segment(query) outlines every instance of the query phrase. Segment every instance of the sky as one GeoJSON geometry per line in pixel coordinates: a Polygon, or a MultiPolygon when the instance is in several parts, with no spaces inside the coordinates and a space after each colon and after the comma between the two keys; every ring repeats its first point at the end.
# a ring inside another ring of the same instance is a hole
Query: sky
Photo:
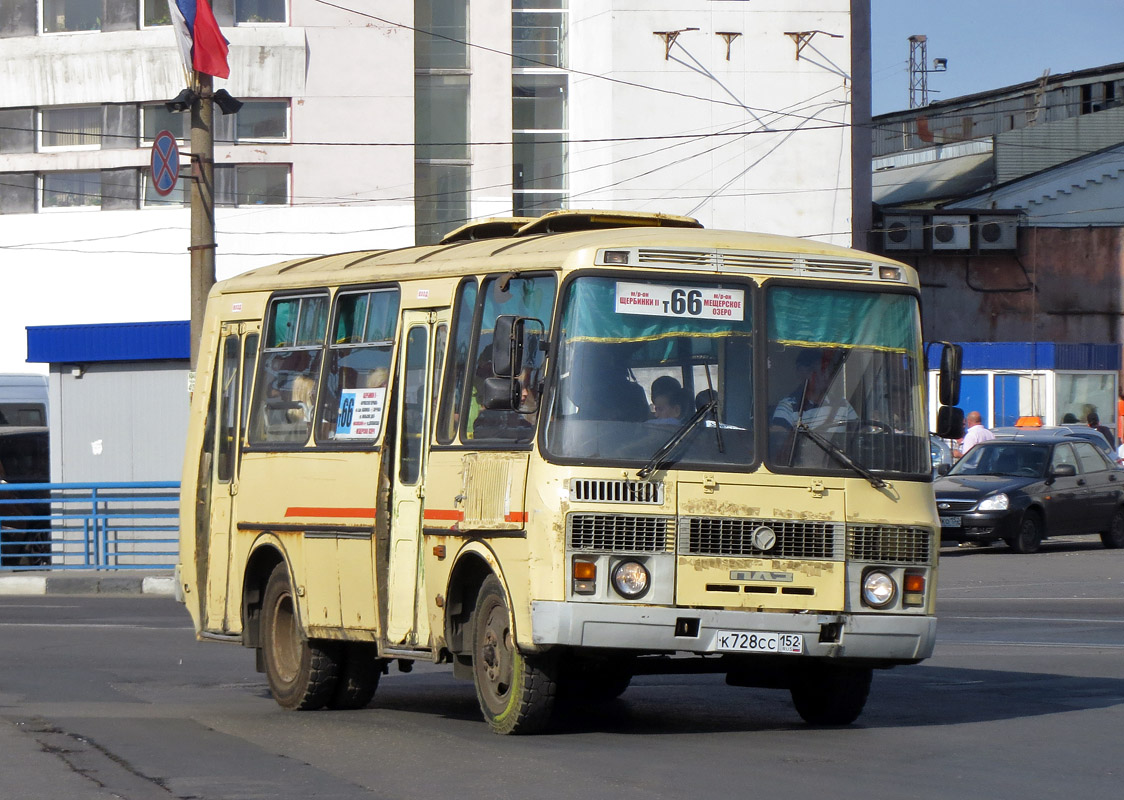
{"type": "Polygon", "coordinates": [[[929,100],[933,102],[1035,80],[1048,68],[1053,75],[1124,61],[1124,0],[871,0],[872,74],[872,108],[875,115],[909,108],[909,35],[926,34],[930,69],[934,58],[948,58],[947,72],[928,74],[929,100]]]}

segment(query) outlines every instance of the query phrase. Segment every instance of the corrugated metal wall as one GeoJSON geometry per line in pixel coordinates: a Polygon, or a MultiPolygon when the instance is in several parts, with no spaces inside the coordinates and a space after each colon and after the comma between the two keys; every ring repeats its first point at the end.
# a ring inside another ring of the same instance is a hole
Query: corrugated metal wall
{"type": "Polygon", "coordinates": [[[187,385],[188,364],[183,361],[165,362],[110,362],[87,364],[77,368],[67,364],[52,364],[50,370],[51,476],[53,482],[85,482],[179,480],[186,434],[189,400],[187,385]]]}

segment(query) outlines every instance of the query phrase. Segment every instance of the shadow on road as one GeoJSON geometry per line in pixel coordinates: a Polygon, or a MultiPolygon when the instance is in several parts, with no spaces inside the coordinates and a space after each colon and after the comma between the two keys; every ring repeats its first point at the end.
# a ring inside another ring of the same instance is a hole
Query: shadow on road
{"type": "MultiPolygon", "coordinates": [[[[853,727],[871,729],[930,727],[1027,718],[1065,712],[1107,708],[1124,704],[1124,680],[1024,672],[935,667],[920,665],[876,673],[870,699],[863,715],[853,727]]],[[[598,732],[647,735],[761,731],[805,728],[790,701],[787,691],[728,687],[720,675],[639,677],[621,698],[601,704],[569,704],[558,709],[553,734],[575,734],[598,732]]],[[[471,684],[455,682],[449,674],[433,673],[384,682],[367,712],[398,711],[482,722],[471,684]]]]}

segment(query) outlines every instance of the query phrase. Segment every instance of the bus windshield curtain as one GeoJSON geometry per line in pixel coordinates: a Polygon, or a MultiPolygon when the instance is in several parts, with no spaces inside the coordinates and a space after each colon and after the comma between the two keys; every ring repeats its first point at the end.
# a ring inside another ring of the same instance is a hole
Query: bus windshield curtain
{"type": "Polygon", "coordinates": [[[568,301],[563,322],[565,338],[571,342],[580,341],[610,343],[641,342],[680,337],[712,337],[751,336],[752,324],[747,312],[746,319],[737,321],[705,319],[671,316],[649,316],[616,312],[616,282],[608,279],[581,279],[570,284],[568,301]]]}
{"type": "Polygon", "coordinates": [[[918,336],[915,298],[906,295],[876,294],[854,291],[792,287],[777,287],[770,290],[768,296],[768,336],[771,341],[788,345],[818,347],[879,349],[911,354],[918,350],[918,336]]]}

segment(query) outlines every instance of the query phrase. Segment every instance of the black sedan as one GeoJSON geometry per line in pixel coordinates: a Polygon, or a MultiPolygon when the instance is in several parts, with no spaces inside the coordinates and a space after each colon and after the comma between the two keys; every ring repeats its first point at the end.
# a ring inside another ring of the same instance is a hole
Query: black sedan
{"type": "Polygon", "coordinates": [[[1034,553],[1046,536],[1099,533],[1106,548],[1124,548],[1124,473],[1088,440],[1029,434],[1017,440],[995,440],[976,445],[943,477],[933,483],[943,540],[986,543],[1002,540],[1017,553],[1034,553]]]}

